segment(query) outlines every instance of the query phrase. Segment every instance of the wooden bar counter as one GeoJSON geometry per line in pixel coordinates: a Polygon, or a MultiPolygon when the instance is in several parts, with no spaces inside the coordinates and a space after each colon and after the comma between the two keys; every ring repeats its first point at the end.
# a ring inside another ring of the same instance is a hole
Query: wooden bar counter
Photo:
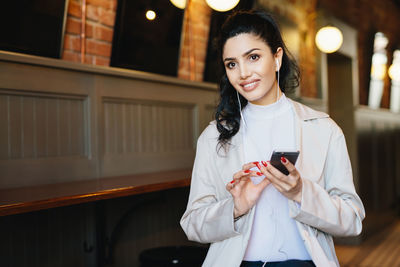
{"type": "Polygon", "coordinates": [[[0,216],[3,216],[22,213],[82,203],[133,195],[189,186],[191,173],[190,169],[166,171],[152,173],[139,174],[124,176],[101,178],[91,180],[44,185],[0,190],[0,216]]]}

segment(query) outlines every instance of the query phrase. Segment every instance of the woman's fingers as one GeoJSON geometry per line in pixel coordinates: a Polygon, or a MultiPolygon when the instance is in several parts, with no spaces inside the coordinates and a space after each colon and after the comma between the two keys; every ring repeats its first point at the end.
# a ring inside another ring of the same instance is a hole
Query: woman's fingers
{"type": "Polygon", "coordinates": [[[278,170],[273,166],[269,164],[266,168],[266,172],[263,174],[269,179],[276,189],[289,198],[297,201],[301,201],[302,182],[299,174],[297,170],[293,164],[289,162],[286,158],[282,157],[281,160],[282,164],[288,169],[289,173],[288,175],[285,175],[278,170]]]}
{"type": "Polygon", "coordinates": [[[229,184],[235,185],[236,184],[242,180],[246,180],[250,178],[251,177],[261,176],[263,174],[260,172],[248,170],[243,170],[234,174],[234,176],[232,180],[229,184]]]}
{"type": "Polygon", "coordinates": [[[245,164],[242,166],[242,170],[248,170],[255,167],[259,167],[256,165],[258,165],[261,163],[257,161],[253,161],[255,162],[250,162],[245,164]]]}
{"type": "Polygon", "coordinates": [[[229,191],[230,192],[234,187],[235,180],[232,180],[232,181],[226,184],[226,188],[228,192],[229,191]]]}
{"type": "Polygon", "coordinates": [[[257,186],[260,186],[262,190],[267,186],[272,183],[270,181],[268,178],[264,178],[257,186]]]}
{"type": "Polygon", "coordinates": [[[286,168],[289,172],[289,176],[291,174],[297,173],[297,171],[294,165],[288,160],[284,157],[281,157],[281,161],[282,163],[286,168]]]}
{"type": "Polygon", "coordinates": [[[291,184],[291,180],[294,178],[298,177],[298,173],[297,170],[292,163],[291,163],[286,159],[282,157],[281,161],[284,166],[288,169],[289,173],[288,175],[283,174],[281,171],[276,168],[271,164],[268,164],[267,171],[273,176],[279,179],[275,179],[275,180],[280,181],[284,183],[291,184]],[[285,160],[286,160],[286,162],[282,161],[285,160]]]}
{"type": "Polygon", "coordinates": [[[261,172],[257,171],[253,171],[249,169],[245,169],[245,166],[251,168],[256,166],[255,163],[244,164],[244,169],[234,174],[233,178],[230,182],[226,184],[226,188],[229,192],[230,191],[238,184],[242,181],[245,181],[251,178],[252,177],[261,176],[264,174],[261,172]]]}
{"type": "Polygon", "coordinates": [[[239,172],[235,173],[233,179],[226,186],[227,190],[230,191],[242,181],[248,180],[250,177],[261,176],[263,175],[267,178],[265,179],[257,185],[261,190],[271,183],[281,192],[289,192],[292,188],[296,187],[298,176],[297,171],[293,164],[289,162],[286,158],[282,157],[281,161],[283,165],[287,168],[289,172],[289,176],[287,176],[282,173],[268,162],[264,161],[259,161],[251,162],[244,164],[239,172]],[[260,171],[254,171],[249,169],[256,167],[260,171]]]}

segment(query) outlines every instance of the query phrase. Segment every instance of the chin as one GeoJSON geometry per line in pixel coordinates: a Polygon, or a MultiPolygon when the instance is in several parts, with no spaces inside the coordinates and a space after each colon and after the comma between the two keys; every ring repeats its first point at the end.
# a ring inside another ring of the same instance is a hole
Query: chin
{"type": "Polygon", "coordinates": [[[244,95],[243,96],[250,102],[258,101],[262,99],[266,96],[266,94],[254,92],[255,93],[252,92],[248,93],[244,95]]]}

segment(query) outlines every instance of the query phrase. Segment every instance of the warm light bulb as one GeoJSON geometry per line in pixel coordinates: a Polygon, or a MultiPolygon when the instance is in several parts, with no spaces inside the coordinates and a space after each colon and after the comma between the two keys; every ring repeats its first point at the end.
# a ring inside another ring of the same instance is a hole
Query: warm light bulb
{"type": "Polygon", "coordinates": [[[206,0],[206,3],[213,9],[220,12],[224,12],[232,9],[238,4],[240,0],[206,0]]]}
{"type": "Polygon", "coordinates": [[[392,64],[389,68],[388,72],[389,76],[393,81],[397,81],[400,82],[400,64],[392,64]]]}
{"type": "Polygon", "coordinates": [[[183,9],[186,7],[186,2],[188,1],[184,0],[170,0],[171,3],[178,8],[183,9]]]}
{"type": "Polygon", "coordinates": [[[372,64],[371,69],[371,77],[374,79],[379,80],[383,80],[385,76],[386,72],[386,65],[384,64],[372,64]]]}
{"type": "Polygon", "coordinates": [[[330,26],[329,26],[321,28],[317,33],[315,39],[317,47],[323,52],[326,53],[332,53],[338,50],[341,46],[343,42],[343,36],[341,32],[338,28],[330,26]]]}
{"type": "Polygon", "coordinates": [[[388,73],[391,80],[396,82],[400,83],[400,50],[395,50],[393,54],[393,60],[392,64],[389,68],[388,73]]]}
{"type": "Polygon", "coordinates": [[[146,18],[149,20],[154,20],[156,17],[156,13],[152,10],[148,10],[146,13],[146,18]]]}

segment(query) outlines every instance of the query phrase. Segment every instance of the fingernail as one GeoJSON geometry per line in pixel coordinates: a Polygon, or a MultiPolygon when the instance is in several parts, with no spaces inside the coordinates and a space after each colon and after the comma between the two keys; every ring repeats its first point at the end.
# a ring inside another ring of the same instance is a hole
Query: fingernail
{"type": "Polygon", "coordinates": [[[255,163],[258,169],[261,170],[262,167],[261,166],[258,161],[257,163],[255,163]]]}
{"type": "Polygon", "coordinates": [[[243,172],[247,173],[250,173],[250,170],[246,170],[243,172]]]}
{"type": "Polygon", "coordinates": [[[256,165],[260,162],[256,161],[252,163],[255,164],[256,164],[256,165]]]}
{"type": "Polygon", "coordinates": [[[229,183],[233,184],[235,181],[236,180],[233,180],[229,183]]]}
{"type": "Polygon", "coordinates": [[[266,167],[267,167],[267,163],[264,161],[262,161],[262,164],[266,167]]]}
{"type": "Polygon", "coordinates": [[[287,162],[285,158],[286,157],[281,157],[281,161],[284,163],[286,163],[287,162]]]}
{"type": "Polygon", "coordinates": [[[261,176],[263,174],[260,172],[255,173],[259,176],[261,176]]]}

